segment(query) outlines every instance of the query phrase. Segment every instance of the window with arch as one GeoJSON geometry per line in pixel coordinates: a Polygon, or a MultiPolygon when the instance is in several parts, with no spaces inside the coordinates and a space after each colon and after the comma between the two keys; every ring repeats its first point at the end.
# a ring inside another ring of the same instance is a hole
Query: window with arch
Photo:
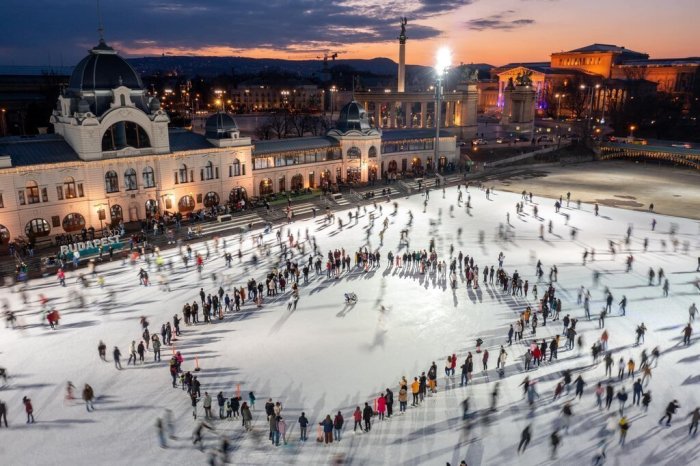
{"type": "Polygon", "coordinates": [[[28,204],[32,204],[39,203],[40,201],[38,184],[35,181],[31,180],[26,183],[26,196],[28,204]]]}
{"type": "Polygon", "coordinates": [[[63,193],[66,199],[71,199],[77,197],[76,186],[75,180],[71,177],[67,177],[64,181],[63,189],[63,193]]]}
{"type": "Polygon", "coordinates": [[[219,195],[215,192],[208,192],[205,196],[203,200],[203,204],[208,208],[211,207],[218,206],[220,201],[219,195]]]}
{"type": "Polygon", "coordinates": [[[269,178],[265,178],[260,182],[259,187],[259,195],[262,196],[269,195],[273,193],[273,183],[271,179],[269,178]]]}
{"type": "Polygon", "coordinates": [[[360,149],[354,146],[347,150],[346,155],[348,159],[360,159],[361,157],[361,153],[360,149]]]}
{"type": "Polygon", "coordinates": [[[372,158],[377,157],[377,150],[375,146],[371,146],[368,151],[368,157],[372,158]]]}
{"type": "Polygon", "coordinates": [[[136,171],[132,168],[126,170],[124,174],[125,189],[126,191],[137,190],[137,176],[136,171]]]}
{"type": "Polygon", "coordinates": [[[303,189],[304,185],[304,180],[302,175],[300,174],[296,174],[298,175],[294,175],[291,179],[291,190],[293,191],[297,191],[303,189]]]}
{"type": "Polygon", "coordinates": [[[146,214],[147,218],[151,218],[157,214],[158,210],[158,203],[155,199],[150,199],[145,202],[145,206],[146,214]]]}
{"type": "Polygon", "coordinates": [[[69,232],[78,231],[85,227],[85,219],[81,214],[77,213],[70,213],[65,216],[62,222],[62,226],[65,232],[69,232]]]}
{"type": "Polygon", "coordinates": [[[187,183],[188,179],[187,177],[188,175],[188,169],[186,165],[182,164],[179,169],[178,172],[178,178],[175,180],[180,182],[178,183],[187,183]]]}
{"type": "Polygon", "coordinates": [[[146,166],[143,170],[142,175],[144,188],[150,188],[155,187],[155,182],[154,171],[152,167],[148,166],[146,166]]]}
{"type": "Polygon", "coordinates": [[[212,161],[208,161],[204,168],[204,175],[203,179],[206,180],[210,180],[214,178],[214,169],[212,161]]]}
{"type": "Polygon", "coordinates": [[[120,150],[126,147],[141,148],[150,147],[150,140],[145,130],[139,125],[133,122],[125,121],[121,121],[114,124],[107,129],[103,135],[102,142],[102,151],[120,150]]]}
{"type": "Polygon", "coordinates": [[[107,193],[113,193],[119,191],[118,176],[115,171],[109,170],[105,175],[105,189],[107,193]]]}
{"type": "Polygon", "coordinates": [[[241,174],[241,164],[238,158],[234,159],[233,163],[231,167],[231,171],[229,176],[240,176],[241,174]]]}
{"type": "Polygon", "coordinates": [[[28,236],[36,236],[34,237],[48,236],[50,232],[51,228],[48,222],[41,218],[31,219],[26,225],[25,228],[25,234],[28,236]]]}
{"type": "Polygon", "coordinates": [[[194,210],[195,204],[194,198],[190,195],[186,195],[186,196],[181,197],[178,204],[178,208],[180,212],[190,212],[194,210]]]}
{"type": "Polygon", "coordinates": [[[123,218],[123,211],[121,206],[117,204],[110,206],[110,213],[112,222],[118,222],[122,220],[123,218]]]}

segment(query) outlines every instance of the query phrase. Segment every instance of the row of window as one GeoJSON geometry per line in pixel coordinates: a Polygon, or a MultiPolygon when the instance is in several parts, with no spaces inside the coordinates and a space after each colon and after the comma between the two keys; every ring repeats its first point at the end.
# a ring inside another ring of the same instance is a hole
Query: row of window
{"type": "MultiPolygon", "coordinates": [[[[53,227],[62,227],[65,232],[74,232],[83,229],[86,225],[85,219],[80,213],[68,213],[61,222],[60,216],[52,216],[52,223],[53,227]]],[[[25,234],[29,236],[41,237],[49,235],[52,227],[44,218],[35,218],[28,222],[25,227],[25,234]]]]}
{"type": "Polygon", "coordinates": [[[596,65],[601,63],[601,58],[599,57],[596,58],[592,57],[587,57],[583,58],[579,58],[559,59],[559,65],[572,66],[592,65],[596,65]]]}
{"type": "MultiPolygon", "coordinates": [[[[119,192],[120,189],[118,176],[115,171],[110,170],[105,175],[105,189],[107,193],[119,192]]],[[[137,173],[133,168],[128,168],[124,174],[124,185],[125,191],[138,190],[137,173]]],[[[146,166],[142,172],[143,186],[145,188],[151,188],[155,187],[155,180],[154,171],[150,166],[146,166]]]]}
{"type": "Polygon", "coordinates": [[[424,150],[430,150],[434,149],[434,142],[431,138],[430,140],[420,141],[414,141],[408,142],[404,141],[390,142],[382,143],[382,153],[389,153],[404,152],[424,150]]]}
{"type": "MultiPolygon", "coordinates": [[[[35,181],[31,180],[26,183],[25,189],[18,191],[18,199],[19,205],[34,204],[42,202],[49,202],[48,187],[39,187],[35,181]]],[[[62,184],[56,186],[57,194],[57,200],[70,199],[80,197],[84,197],[83,183],[76,183],[72,177],[67,177],[62,184]]],[[[4,203],[0,194],[0,208],[4,207],[4,203]]]]}

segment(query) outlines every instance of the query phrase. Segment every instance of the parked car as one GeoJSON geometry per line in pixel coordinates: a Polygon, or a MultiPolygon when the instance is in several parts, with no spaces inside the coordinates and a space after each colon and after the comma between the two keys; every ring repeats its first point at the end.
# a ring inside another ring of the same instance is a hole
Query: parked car
{"type": "Polygon", "coordinates": [[[484,139],[482,138],[479,138],[472,140],[472,145],[486,145],[487,143],[488,142],[484,139]]]}

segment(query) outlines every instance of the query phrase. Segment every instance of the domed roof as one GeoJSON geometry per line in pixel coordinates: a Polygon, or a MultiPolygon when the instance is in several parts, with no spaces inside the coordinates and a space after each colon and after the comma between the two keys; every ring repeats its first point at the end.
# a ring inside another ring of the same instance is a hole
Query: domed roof
{"type": "Polygon", "coordinates": [[[79,62],[75,68],[69,82],[69,90],[80,92],[81,91],[110,90],[123,85],[134,90],[143,89],[144,87],[140,77],[136,70],[117,54],[115,50],[107,45],[101,38],[99,44],[90,51],[89,55],[79,62]]]}
{"type": "Polygon", "coordinates": [[[232,132],[238,132],[239,130],[234,118],[230,114],[223,112],[218,112],[208,117],[205,123],[205,137],[211,139],[215,139],[230,138],[232,132]]]}
{"type": "Polygon", "coordinates": [[[353,100],[348,103],[340,110],[340,114],[336,124],[337,129],[343,132],[347,132],[353,130],[361,131],[366,131],[371,129],[368,115],[364,108],[359,103],[353,100]]]}

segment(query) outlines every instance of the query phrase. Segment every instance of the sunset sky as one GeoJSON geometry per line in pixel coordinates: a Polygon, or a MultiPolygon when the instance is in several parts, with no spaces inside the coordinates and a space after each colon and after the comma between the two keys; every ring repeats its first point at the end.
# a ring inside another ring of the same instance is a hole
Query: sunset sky
{"type": "MultiPolygon", "coordinates": [[[[574,49],[594,42],[615,44],[650,54],[652,58],[700,56],[699,0],[315,0],[101,0],[101,15],[107,42],[126,56],[161,55],[230,55],[298,59],[313,59],[327,51],[340,53],[339,58],[387,57],[396,60],[400,16],[408,17],[407,62],[431,66],[436,49],[444,45],[452,48],[455,62],[482,62],[499,65],[515,61],[546,61],[551,52],[574,49]]],[[[0,65],[73,65],[98,41],[97,0],[1,0],[0,5],[0,65]]]]}

